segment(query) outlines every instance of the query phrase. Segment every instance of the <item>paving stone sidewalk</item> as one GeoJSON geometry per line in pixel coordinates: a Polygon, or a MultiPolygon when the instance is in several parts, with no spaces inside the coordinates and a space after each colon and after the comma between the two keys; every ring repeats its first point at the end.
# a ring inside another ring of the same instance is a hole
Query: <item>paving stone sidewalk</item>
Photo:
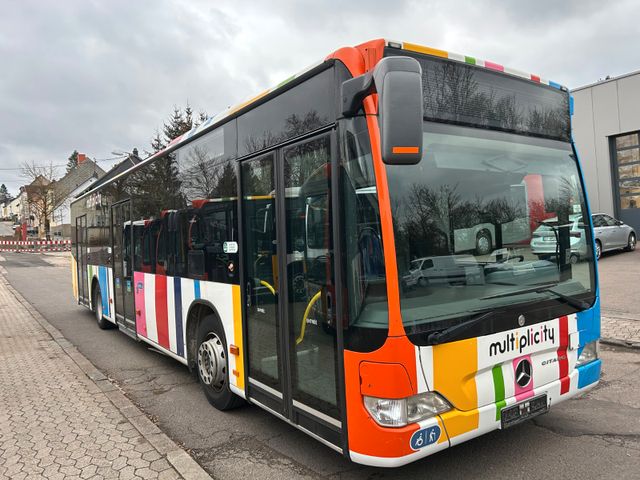
{"type": "Polygon", "coordinates": [[[601,335],[603,343],[609,343],[626,346],[640,348],[640,320],[607,316],[603,315],[601,321],[601,335]]]}
{"type": "Polygon", "coordinates": [[[194,460],[167,437],[53,327],[13,289],[0,268],[0,479],[107,479],[111,478],[128,479],[199,479],[209,478],[194,460]]]}

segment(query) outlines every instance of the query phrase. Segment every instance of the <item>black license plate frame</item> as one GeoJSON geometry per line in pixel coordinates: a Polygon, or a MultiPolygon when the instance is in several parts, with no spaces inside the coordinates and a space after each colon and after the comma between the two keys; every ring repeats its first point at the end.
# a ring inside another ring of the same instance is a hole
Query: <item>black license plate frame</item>
{"type": "Polygon", "coordinates": [[[549,408],[547,394],[546,393],[526,399],[511,406],[505,407],[501,410],[501,428],[505,429],[523,422],[548,412],[549,408]]]}

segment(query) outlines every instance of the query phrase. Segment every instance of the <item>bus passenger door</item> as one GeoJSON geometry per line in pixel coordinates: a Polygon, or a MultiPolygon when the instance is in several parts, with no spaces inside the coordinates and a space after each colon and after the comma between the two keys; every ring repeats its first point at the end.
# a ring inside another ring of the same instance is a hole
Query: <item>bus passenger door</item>
{"type": "Polygon", "coordinates": [[[89,296],[87,262],[87,223],[86,214],[76,218],[75,242],[77,265],[78,300],[80,304],[89,305],[89,296]]]}
{"type": "Polygon", "coordinates": [[[338,449],[342,447],[342,420],[339,383],[337,338],[339,334],[335,319],[335,298],[332,238],[330,172],[331,135],[327,133],[241,163],[241,212],[243,224],[244,307],[247,337],[248,396],[253,401],[284,417],[294,424],[313,433],[338,449]]]}
{"type": "Polygon", "coordinates": [[[336,309],[331,188],[331,133],[325,133],[280,149],[278,173],[284,194],[280,196],[282,218],[280,225],[283,241],[279,242],[282,274],[282,301],[286,328],[285,348],[287,352],[286,369],[288,373],[290,421],[313,433],[337,448],[342,448],[342,424],[337,339],[340,334],[336,320],[336,309]]]}
{"type": "Polygon", "coordinates": [[[244,252],[244,307],[247,337],[249,395],[264,406],[282,415],[285,415],[284,409],[281,346],[282,325],[280,320],[279,287],[279,272],[277,250],[278,241],[276,225],[275,155],[272,153],[241,163],[241,199],[244,252]]]}
{"type": "Polygon", "coordinates": [[[135,337],[135,325],[134,302],[132,246],[132,235],[131,206],[130,201],[126,200],[112,206],[111,213],[112,219],[111,223],[112,227],[113,255],[112,253],[116,320],[118,327],[135,337]]]}

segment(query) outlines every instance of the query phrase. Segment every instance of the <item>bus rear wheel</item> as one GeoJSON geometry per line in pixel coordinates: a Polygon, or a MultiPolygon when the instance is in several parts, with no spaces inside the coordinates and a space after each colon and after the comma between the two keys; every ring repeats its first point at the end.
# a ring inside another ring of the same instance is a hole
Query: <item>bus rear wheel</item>
{"type": "Polygon", "coordinates": [[[92,305],[94,314],[98,325],[100,329],[109,329],[112,325],[109,321],[104,318],[101,292],[100,287],[97,283],[93,290],[92,305]]]}
{"type": "Polygon", "coordinates": [[[198,329],[198,346],[196,354],[196,364],[198,377],[206,397],[210,404],[219,410],[227,410],[239,407],[244,403],[243,399],[232,392],[229,386],[227,343],[221,323],[215,315],[207,315],[200,322],[198,329]]]}

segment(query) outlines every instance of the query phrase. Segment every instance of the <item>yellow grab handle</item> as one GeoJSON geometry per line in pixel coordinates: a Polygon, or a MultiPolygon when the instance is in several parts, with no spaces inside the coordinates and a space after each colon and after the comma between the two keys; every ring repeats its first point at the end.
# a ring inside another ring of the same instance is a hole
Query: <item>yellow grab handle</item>
{"type": "Polygon", "coordinates": [[[319,290],[312,298],[308,304],[304,313],[302,320],[301,331],[299,336],[296,340],[296,345],[300,344],[303,341],[305,333],[306,325],[307,318],[309,314],[311,309],[315,303],[321,296],[322,290],[319,290]]]}
{"type": "Polygon", "coordinates": [[[276,294],[275,289],[267,282],[263,280],[260,280],[260,284],[263,286],[264,286],[275,296],[276,294]]]}

